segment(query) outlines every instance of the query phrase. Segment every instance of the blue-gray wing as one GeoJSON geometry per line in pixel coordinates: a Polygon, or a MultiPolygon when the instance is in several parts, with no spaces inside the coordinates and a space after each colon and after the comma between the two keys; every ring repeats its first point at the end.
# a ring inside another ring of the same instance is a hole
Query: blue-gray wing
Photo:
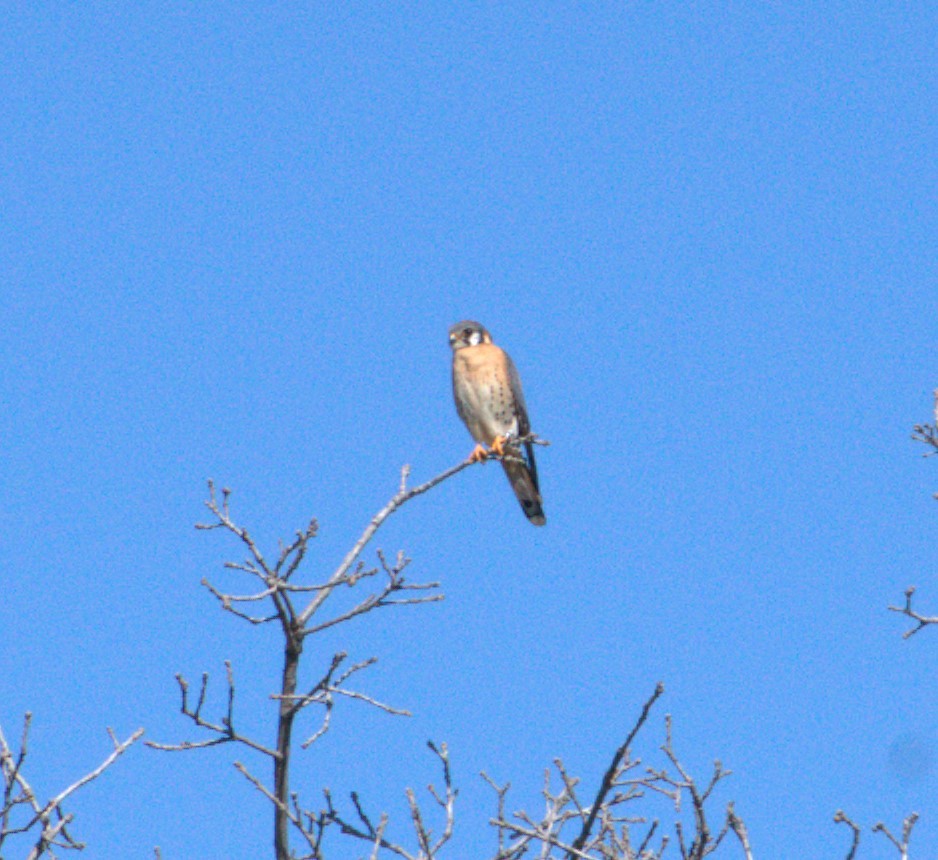
{"type": "MultiPolygon", "coordinates": [[[[513,406],[518,428],[518,435],[523,437],[531,433],[531,428],[519,374],[513,361],[506,353],[513,406]]],[[[524,446],[523,457],[535,489],[539,495],[539,484],[533,446],[529,441],[524,446]]]]}

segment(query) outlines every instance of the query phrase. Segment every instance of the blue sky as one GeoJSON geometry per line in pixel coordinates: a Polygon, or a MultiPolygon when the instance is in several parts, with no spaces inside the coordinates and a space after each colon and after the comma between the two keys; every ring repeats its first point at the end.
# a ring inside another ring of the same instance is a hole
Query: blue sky
{"type": "MultiPolygon", "coordinates": [[[[461,460],[472,446],[452,407],[446,327],[463,317],[481,320],[519,365],[535,430],[553,443],[538,453],[548,526],[528,526],[497,467],[473,468],[402,510],[380,535],[377,545],[414,556],[413,578],[442,581],[444,603],[375,617],[332,634],[307,666],[341,648],[381,660],[361,687],[415,713],[409,721],[342,707],[326,740],[297,759],[293,784],[307,797],[354,788],[404,823],[403,788],[436,778],[425,740],[447,741],[462,792],[455,856],[483,856],[492,801],[477,772],[516,785],[515,808],[537,808],[540,773],[557,756],[595,782],[659,679],[668,690],[636,750],[647,754],[663,739],[663,713],[674,715],[676,745],[695,774],[718,758],[734,772],[719,801],[734,799],[759,857],[845,857],[848,835],[831,822],[840,807],[866,826],[921,812],[912,845],[920,857],[938,854],[938,637],[929,630],[903,642],[904,623],[885,609],[915,583],[924,608],[938,609],[934,551],[938,473],[909,440],[911,425],[930,418],[938,296],[938,101],[935,11],[906,3],[777,4],[347,4],[49,4],[7,7],[2,30],[0,295],[2,380],[0,721],[10,735],[27,708],[35,713],[31,779],[47,794],[98,762],[108,746],[104,726],[168,741],[191,735],[178,713],[174,673],[221,676],[223,660],[233,660],[244,721],[264,732],[277,675],[277,639],[220,615],[199,579],[234,584],[220,564],[241,552],[216,533],[195,533],[208,476],[234,489],[234,511],[268,550],[316,514],[323,528],[309,557],[308,581],[329,574],[410,463],[419,481],[461,460]]],[[[232,768],[230,749],[171,757],[138,748],[73,803],[88,857],[240,857],[264,857],[270,843],[269,808],[232,768]]],[[[861,857],[892,856],[869,833],[861,857]]]]}

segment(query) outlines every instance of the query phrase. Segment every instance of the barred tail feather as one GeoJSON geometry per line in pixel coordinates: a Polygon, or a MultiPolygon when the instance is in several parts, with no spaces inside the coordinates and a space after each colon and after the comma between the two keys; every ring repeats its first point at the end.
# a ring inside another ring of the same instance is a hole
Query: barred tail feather
{"type": "Polygon", "coordinates": [[[504,459],[502,464],[512,488],[521,505],[523,512],[532,524],[540,526],[546,524],[546,519],[542,506],[542,502],[535,475],[524,462],[514,459],[504,459]]]}

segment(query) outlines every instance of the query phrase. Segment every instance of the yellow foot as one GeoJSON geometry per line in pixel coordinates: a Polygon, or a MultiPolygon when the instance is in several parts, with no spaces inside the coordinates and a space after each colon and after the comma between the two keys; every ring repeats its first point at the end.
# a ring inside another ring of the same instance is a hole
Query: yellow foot
{"type": "Polygon", "coordinates": [[[488,458],[489,454],[482,444],[478,444],[469,455],[468,460],[473,463],[485,461],[488,458]]]}
{"type": "Polygon", "coordinates": [[[504,456],[504,447],[508,440],[508,436],[496,436],[491,445],[491,449],[493,453],[500,457],[504,456]]]}

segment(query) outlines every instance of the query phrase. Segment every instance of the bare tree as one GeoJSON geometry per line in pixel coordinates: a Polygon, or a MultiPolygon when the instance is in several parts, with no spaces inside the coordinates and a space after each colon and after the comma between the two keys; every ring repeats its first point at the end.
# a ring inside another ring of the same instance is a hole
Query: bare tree
{"type": "Polygon", "coordinates": [[[5,846],[18,841],[33,845],[26,856],[30,860],[45,857],[56,858],[56,849],[81,850],[86,846],[74,837],[69,828],[74,816],[63,809],[63,805],[70,796],[100,776],[134,743],[143,735],[143,729],[139,729],[124,741],[119,741],[111,728],[107,730],[113,746],[112,752],[96,767],[43,803],[25,776],[24,767],[28,754],[32,713],[26,712],[18,749],[11,748],[0,726],[0,769],[3,779],[3,797],[0,806],[0,852],[5,846]]]}
{"type": "MultiPolygon", "coordinates": [[[[255,587],[237,592],[202,580],[221,608],[252,626],[273,625],[282,633],[283,659],[279,689],[271,697],[276,702],[275,739],[270,743],[245,734],[236,723],[234,669],[226,662],[227,706],[223,715],[214,719],[205,715],[209,676],[203,674],[196,693],[185,678],[177,676],[183,715],[205,735],[198,739],[174,743],[148,743],[156,749],[178,751],[234,743],[270,759],[273,769],[269,783],[239,760],[233,766],[271,803],[274,813],[274,849],[277,860],[325,858],[325,834],[332,831],[364,844],[373,858],[386,855],[412,860],[438,859],[454,833],[456,793],[446,744],[428,743],[441,769],[440,787],[428,786],[428,808],[410,788],[406,793],[410,817],[410,836],[394,836],[386,813],[370,813],[356,792],[350,795],[348,812],[326,789],[321,808],[308,807],[289,785],[296,719],[313,705],[319,712],[300,746],[308,749],[330,728],[335,701],[350,698],[394,715],[408,715],[407,711],[378,700],[356,687],[361,673],[375,663],[373,655],[353,662],[345,652],[336,653],[305,685],[300,682],[301,658],[307,638],[385,607],[418,605],[442,600],[438,583],[412,583],[403,575],[410,561],[401,551],[391,560],[379,549],[375,566],[368,567],[360,556],[383,523],[407,501],[430,490],[473,464],[467,459],[417,487],[408,487],[409,468],[403,468],[397,492],[375,515],[338,566],[318,584],[300,584],[296,575],[318,530],[315,518],[269,561],[247,529],[235,522],[230,509],[230,491],[209,484],[208,509],[213,518],[199,529],[224,531],[235,537],[246,554],[244,560],[227,562],[224,567],[248,577],[255,587]],[[291,833],[303,847],[299,855],[291,849],[291,833]],[[343,603],[338,594],[359,594],[343,603]]],[[[498,813],[490,822],[498,834],[493,860],[507,860],[524,856],[642,860],[658,857],[672,838],[685,860],[699,860],[715,852],[729,832],[735,834],[747,857],[752,857],[745,828],[730,804],[715,834],[709,823],[708,803],[717,784],[730,774],[717,763],[706,783],[698,786],[674,752],[668,717],[663,767],[641,769],[641,760],[632,757],[632,743],[664,689],[658,685],[588,801],[560,759],[554,762],[560,785],[555,792],[548,772],[543,790],[548,812],[536,817],[521,811],[507,818],[505,805],[508,788],[483,775],[496,794],[498,813]],[[675,820],[671,837],[657,818],[649,824],[632,807],[645,795],[666,799],[679,814],[684,797],[688,798],[692,821],[675,820]]],[[[521,440],[547,444],[532,435],[521,440]]]]}
{"type": "MultiPolygon", "coordinates": [[[[183,715],[208,734],[206,739],[167,744],[148,742],[155,749],[181,751],[227,743],[241,744],[271,759],[274,777],[269,785],[237,760],[234,766],[273,804],[275,857],[279,860],[291,859],[290,829],[300,836],[307,847],[305,857],[320,858],[324,830],[331,820],[328,809],[317,812],[302,808],[297,793],[291,791],[289,778],[295,719],[312,704],[321,708],[321,719],[301,746],[309,747],[329,729],[334,703],[340,697],[351,698],[394,715],[408,713],[349,687],[349,681],[376,662],[374,656],[349,664],[347,653],[336,653],[314,681],[301,690],[299,675],[301,657],[307,638],[381,608],[424,604],[444,599],[437,582],[414,584],[403,575],[411,560],[401,551],[392,562],[379,549],[377,566],[367,567],[360,556],[383,523],[402,506],[473,464],[467,459],[417,487],[408,487],[409,467],[403,467],[397,492],[375,515],[338,566],[320,583],[302,585],[293,580],[318,529],[315,518],[287,545],[281,545],[275,561],[267,559],[247,530],[231,519],[229,489],[218,492],[210,481],[207,505],[213,520],[197,527],[204,530],[223,530],[236,537],[248,556],[242,561],[226,563],[225,567],[246,575],[255,585],[251,591],[236,594],[202,581],[224,610],[253,626],[274,624],[282,633],[283,659],[279,690],[272,696],[277,702],[276,741],[265,743],[244,734],[235,725],[235,685],[233,668],[226,663],[228,712],[215,722],[203,716],[209,677],[204,674],[194,702],[186,679],[177,675],[183,715]],[[337,592],[352,588],[362,591],[364,585],[374,586],[352,605],[335,608],[337,592]],[[265,606],[258,615],[252,607],[265,606]]],[[[518,441],[546,444],[532,435],[518,441]]]]}
{"type": "Polygon", "coordinates": [[[228,743],[241,744],[268,757],[273,763],[273,781],[269,787],[240,761],[234,765],[274,805],[274,841],[277,860],[291,858],[289,832],[291,824],[307,843],[310,858],[322,857],[320,849],[324,822],[322,815],[304,812],[289,782],[294,723],[299,714],[313,704],[322,708],[321,720],[302,745],[307,748],[328,730],[336,697],[352,698],[396,715],[406,713],[347,686],[349,681],[376,661],[373,657],[349,665],[347,653],[336,653],[315,681],[302,691],[299,685],[300,660],[307,637],[380,608],[441,601],[437,583],[412,584],[402,575],[410,560],[401,552],[391,564],[379,550],[379,566],[368,568],[358,558],[381,524],[401,505],[469,465],[465,462],[431,481],[410,490],[407,486],[408,468],[402,471],[399,489],[386,506],[376,514],[345,558],[322,584],[298,585],[292,581],[318,528],[315,518],[287,546],[281,546],[276,561],[268,562],[247,530],[233,522],[229,506],[230,492],[223,488],[220,497],[210,481],[208,506],[214,521],[197,527],[206,530],[223,529],[237,537],[249,555],[245,561],[225,563],[226,568],[244,573],[259,583],[259,589],[245,594],[228,593],[204,579],[203,583],[223,609],[254,626],[276,623],[282,634],[283,658],[280,688],[273,698],[277,701],[276,739],[273,744],[259,742],[238,730],[235,719],[235,681],[231,664],[226,663],[228,712],[215,722],[203,715],[209,676],[203,675],[199,692],[193,704],[187,680],[178,674],[182,713],[209,735],[206,739],[172,744],[148,743],[153,748],[165,750],[186,750],[228,743]],[[352,588],[379,578],[380,584],[352,606],[323,617],[328,600],[341,588],[352,588]],[[268,604],[267,614],[251,615],[247,608],[254,604],[268,604]]]}

